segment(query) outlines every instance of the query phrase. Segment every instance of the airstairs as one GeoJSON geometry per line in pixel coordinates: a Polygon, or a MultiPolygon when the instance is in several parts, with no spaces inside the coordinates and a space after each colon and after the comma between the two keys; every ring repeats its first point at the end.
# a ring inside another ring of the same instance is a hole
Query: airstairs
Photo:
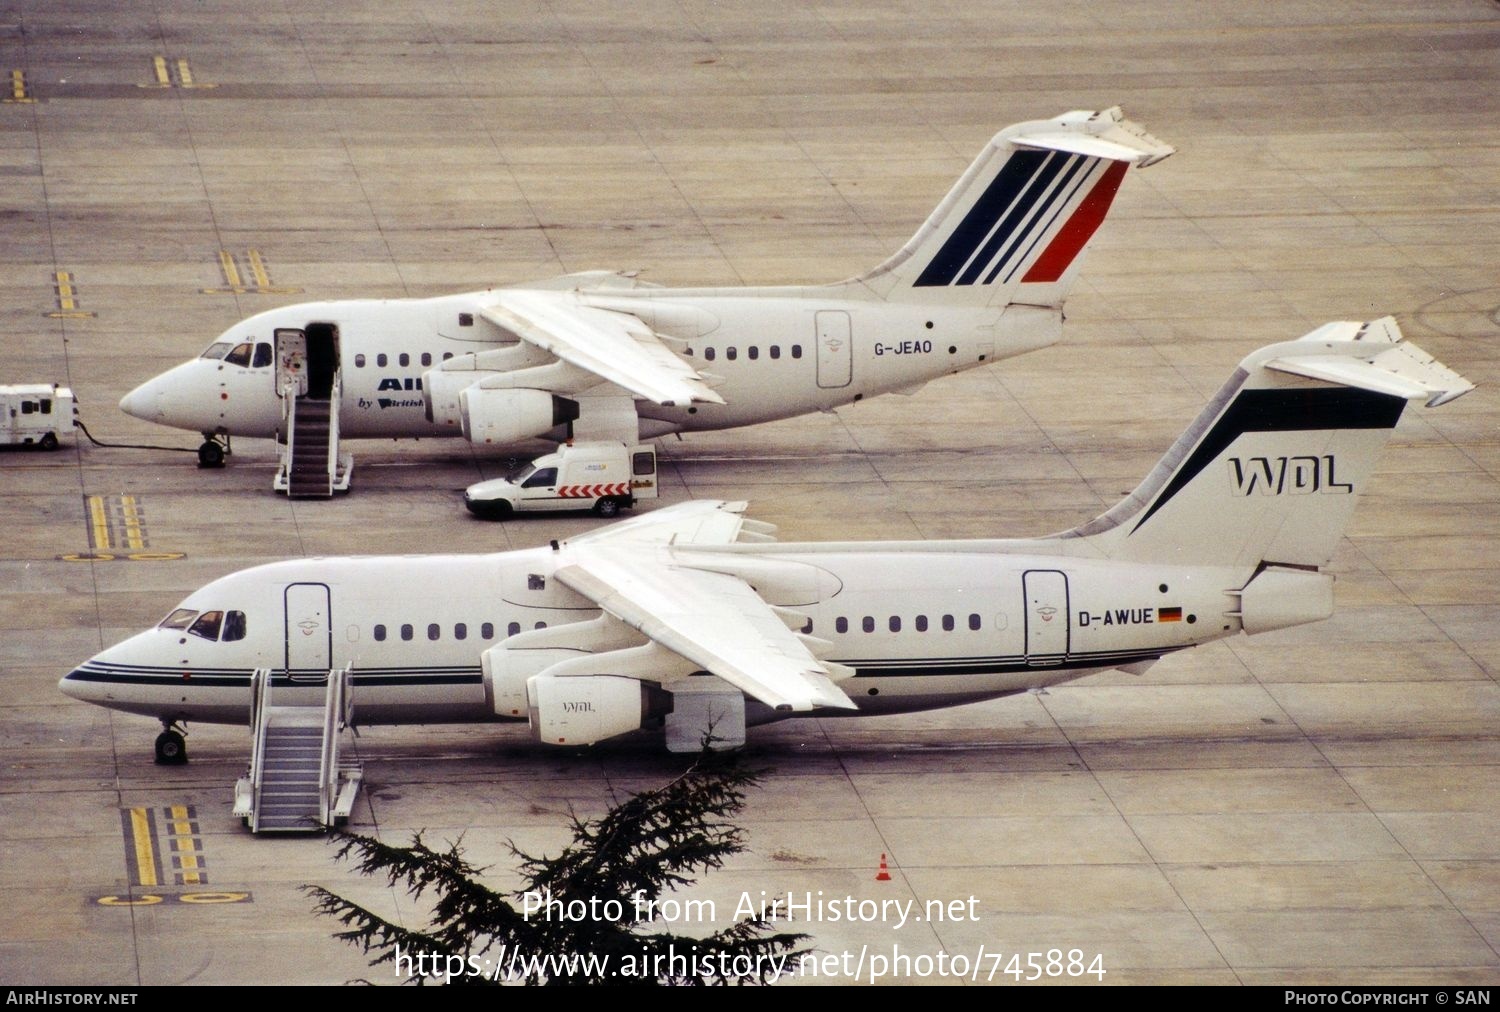
{"type": "Polygon", "coordinates": [[[352,455],[340,453],[338,422],[341,392],[340,383],[335,379],[328,397],[322,398],[299,392],[296,382],[289,382],[282,390],[283,430],[287,438],[273,487],[291,498],[331,498],[335,493],[348,491],[353,466],[352,455]]]}
{"type": "Polygon", "coordinates": [[[252,832],[316,832],[343,823],[351,813],[363,775],[358,763],[339,759],[340,736],[352,716],[349,669],[330,671],[322,704],[273,702],[271,669],[257,669],[252,678],[252,733],[254,741],[249,772],[236,783],[234,814],[242,818],[252,832]]]}

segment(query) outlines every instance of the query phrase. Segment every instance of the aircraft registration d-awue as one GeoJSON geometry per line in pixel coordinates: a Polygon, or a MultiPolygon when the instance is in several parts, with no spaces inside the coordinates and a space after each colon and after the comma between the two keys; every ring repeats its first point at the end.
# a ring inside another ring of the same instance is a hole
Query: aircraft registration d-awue
{"type": "Polygon", "coordinates": [[[1140,670],[1167,654],[1213,640],[1314,622],[1332,614],[1334,578],[1325,570],[1391,431],[1411,398],[1436,407],[1473,386],[1404,339],[1390,317],[1366,323],[1336,322],[1249,355],[1140,485],[1103,515],[1070,531],[1030,540],[778,544],[768,526],[743,517],[744,503],[687,502],[539,548],[497,554],[299,559],[259,566],[218,579],[188,596],[160,624],[98,654],[61,679],[61,691],[78,699],[161,720],[158,759],[182,757],[181,721],[248,723],[257,672],[285,698],[321,699],[331,671],[347,677],[357,724],[526,721],[539,742],[575,746],[661,725],[670,749],[697,750],[706,734],[729,746],[745,741],[745,727],[791,717],[892,713],[956,705],[1040,688],[1109,669],[1140,670]]]}
{"type": "MultiPolygon", "coordinates": [[[[1105,217],[1128,166],[1153,164],[1174,152],[1113,108],[1012,125],[993,138],[913,237],[888,260],[861,276],[836,284],[761,288],[664,288],[612,272],[589,272],[533,283],[425,299],[369,299],[305,303],[262,312],[229,328],[198,357],[143,383],[119,404],[130,416],[201,433],[200,464],[222,464],[227,436],[281,438],[298,429],[344,438],[461,436],[478,444],[511,445],[533,438],[631,443],[674,432],[728,428],[826,410],[886,392],[911,392],[935,378],[1052,344],[1060,338],[1064,303],[1086,246],[1105,217]]],[[[319,440],[315,456],[338,460],[337,439],[331,455],[319,440]]]]}

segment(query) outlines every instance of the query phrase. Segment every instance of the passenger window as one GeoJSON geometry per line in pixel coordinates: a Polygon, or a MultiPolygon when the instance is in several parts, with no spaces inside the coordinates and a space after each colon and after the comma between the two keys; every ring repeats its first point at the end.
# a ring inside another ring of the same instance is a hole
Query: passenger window
{"type": "Polygon", "coordinates": [[[848,629],[848,621],[846,617],[839,616],[835,622],[835,628],[837,633],[847,633],[848,629]]]}
{"type": "Polygon", "coordinates": [[[222,642],[230,642],[243,640],[247,633],[247,622],[245,614],[241,611],[231,610],[226,613],[221,638],[222,642]]]}
{"type": "Polygon", "coordinates": [[[427,629],[427,636],[430,641],[435,641],[439,639],[440,635],[440,625],[436,623],[431,623],[427,629]]]}
{"type": "Polygon", "coordinates": [[[273,350],[269,343],[262,342],[256,344],[253,363],[253,368],[262,368],[269,367],[273,362],[273,350]]]}
{"type": "Polygon", "coordinates": [[[874,631],[875,623],[873,617],[867,616],[862,619],[862,628],[865,633],[871,633],[874,631]]]}
{"type": "Polygon", "coordinates": [[[442,356],[442,361],[446,361],[454,357],[452,352],[445,352],[442,356]]]}
{"type": "Polygon", "coordinates": [[[694,357],[694,350],[690,347],[686,347],[683,352],[686,357],[694,357]]]}
{"type": "Polygon", "coordinates": [[[888,626],[890,632],[895,633],[900,632],[901,628],[901,620],[899,616],[890,616],[888,626]]]}
{"type": "Polygon", "coordinates": [[[732,361],[737,359],[737,348],[731,346],[726,349],[726,358],[732,361]]]}
{"type": "Polygon", "coordinates": [[[403,624],[400,629],[401,639],[404,641],[409,641],[413,639],[414,633],[413,625],[408,624],[403,624]]]}
{"type": "Polygon", "coordinates": [[[467,628],[465,623],[456,623],[454,627],[454,638],[460,641],[465,640],[467,635],[467,628]]]}
{"type": "Polygon", "coordinates": [[[159,624],[159,628],[178,630],[186,630],[192,623],[199,613],[190,609],[176,609],[171,613],[159,624]]]}
{"type": "Polygon", "coordinates": [[[979,631],[982,625],[980,614],[970,614],[968,623],[970,631],[979,631]]]}
{"type": "Polygon", "coordinates": [[[243,367],[251,366],[252,345],[247,341],[238,345],[226,355],[224,361],[230,364],[243,367]]]}
{"type": "Polygon", "coordinates": [[[386,627],[382,624],[376,624],[373,628],[373,637],[378,642],[383,642],[386,638],[387,632],[386,627]]]}
{"type": "Polygon", "coordinates": [[[379,353],[376,358],[377,367],[386,367],[388,363],[388,356],[384,353],[379,353]]]}
{"type": "Polygon", "coordinates": [[[759,356],[758,347],[754,346],[748,347],[748,358],[755,361],[759,356]]]}
{"type": "Polygon", "coordinates": [[[541,622],[537,622],[534,626],[535,629],[543,629],[547,628],[547,623],[543,621],[541,622]]]}
{"type": "Polygon", "coordinates": [[[955,622],[954,617],[950,614],[945,614],[942,618],[942,627],[944,631],[950,632],[954,630],[955,626],[955,622]]]}
{"type": "Polygon", "coordinates": [[[705,361],[714,361],[715,357],[715,349],[711,347],[705,349],[704,354],[705,361]]]}
{"type": "Polygon", "coordinates": [[[366,356],[362,353],[358,353],[354,358],[356,368],[364,368],[366,364],[366,356]]]}
{"type": "Polygon", "coordinates": [[[410,357],[408,353],[400,353],[398,360],[400,366],[405,367],[410,365],[410,357]]]}
{"type": "Polygon", "coordinates": [[[422,366],[430,366],[432,363],[432,357],[430,353],[425,352],[421,354],[420,361],[422,366]]]}
{"type": "Polygon", "coordinates": [[[556,467],[540,468],[528,478],[521,487],[525,488],[552,487],[556,482],[558,472],[556,467]]]}
{"type": "Polygon", "coordinates": [[[915,620],[915,627],[918,632],[926,632],[928,629],[928,618],[924,615],[918,615],[915,620]]]}
{"type": "Polygon", "coordinates": [[[492,623],[487,622],[482,624],[481,629],[481,638],[485,640],[489,640],[494,638],[494,627],[492,623]]]}
{"type": "Polygon", "coordinates": [[[514,636],[520,633],[521,627],[519,622],[512,622],[508,624],[508,635],[514,636]]]}
{"type": "Polygon", "coordinates": [[[222,611],[205,611],[192,625],[187,631],[191,634],[212,641],[218,640],[222,624],[223,616],[222,611]]]}
{"type": "Polygon", "coordinates": [[[780,358],[780,350],[779,345],[770,346],[769,353],[771,359],[776,360],[780,358]]]}
{"type": "Polygon", "coordinates": [[[802,356],[802,347],[795,344],[791,346],[791,356],[795,359],[800,359],[802,356]]]}

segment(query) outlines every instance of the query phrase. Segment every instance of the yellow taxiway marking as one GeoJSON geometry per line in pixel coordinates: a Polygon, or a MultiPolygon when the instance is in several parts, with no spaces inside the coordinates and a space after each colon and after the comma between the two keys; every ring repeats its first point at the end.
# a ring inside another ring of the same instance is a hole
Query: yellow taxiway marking
{"type": "Polygon", "coordinates": [[[193,814],[187,806],[175,805],[168,809],[169,820],[168,825],[180,885],[201,885],[207,882],[204,864],[193,824],[193,814]]]}
{"type": "Polygon", "coordinates": [[[2,101],[9,103],[16,103],[27,104],[34,103],[35,99],[28,94],[25,80],[24,71],[17,69],[11,71],[11,96],[2,101]]]}
{"type": "Polygon", "coordinates": [[[88,496],[87,505],[90,522],[90,547],[96,549],[110,547],[110,539],[103,496],[88,496]]]}
{"type": "Polygon", "coordinates": [[[132,550],[144,549],[146,545],[140,514],[134,496],[124,495],[120,497],[121,514],[124,526],[125,540],[125,548],[132,550]]]}
{"type": "Polygon", "coordinates": [[[77,293],[71,274],[67,271],[57,271],[54,275],[54,285],[58,306],[58,310],[45,314],[50,318],[65,319],[95,318],[95,313],[81,310],[76,299],[77,293]]]}
{"type": "Polygon", "coordinates": [[[247,283],[242,276],[238,261],[234,254],[226,250],[221,250],[218,255],[221,272],[225,282],[225,287],[200,289],[201,294],[294,294],[304,290],[296,287],[279,287],[273,285],[260,250],[248,249],[245,254],[252,283],[247,283]]]}
{"type": "Polygon", "coordinates": [[[158,885],[155,848],[152,839],[150,814],[146,808],[133,808],[129,810],[132,842],[138,880],[136,884],[149,887],[158,885]]]}
{"type": "Polygon", "coordinates": [[[166,88],[179,87],[189,89],[210,89],[218,86],[212,84],[203,84],[195,81],[189,61],[183,57],[170,62],[166,56],[158,55],[152,58],[153,75],[155,79],[152,83],[140,86],[147,88],[166,88]],[[174,69],[176,74],[175,81],[173,75],[174,69]]]}

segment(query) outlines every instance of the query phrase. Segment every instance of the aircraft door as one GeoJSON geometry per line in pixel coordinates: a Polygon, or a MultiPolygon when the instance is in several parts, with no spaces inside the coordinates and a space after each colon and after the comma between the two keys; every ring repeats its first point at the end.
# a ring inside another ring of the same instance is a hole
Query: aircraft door
{"type": "Polygon", "coordinates": [[[285,671],[290,681],[323,684],[332,665],[332,632],[329,588],[325,584],[299,583],[287,586],[284,593],[286,650],[285,657],[285,671]]]}
{"type": "Polygon", "coordinates": [[[295,329],[279,329],[275,331],[276,353],[276,389],[278,396],[291,384],[294,397],[306,394],[308,388],[307,369],[307,343],[304,331],[295,329]]]}
{"type": "Polygon", "coordinates": [[[817,383],[820,388],[833,389],[849,386],[852,378],[852,332],[849,314],[841,311],[823,311],[815,313],[817,352],[817,383]]]}
{"type": "Polygon", "coordinates": [[[1067,578],[1064,573],[1057,571],[1026,571],[1023,576],[1023,585],[1027,662],[1034,667],[1061,663],[1066,657],[1069,649],[1070,619],[1067,578]]]}

